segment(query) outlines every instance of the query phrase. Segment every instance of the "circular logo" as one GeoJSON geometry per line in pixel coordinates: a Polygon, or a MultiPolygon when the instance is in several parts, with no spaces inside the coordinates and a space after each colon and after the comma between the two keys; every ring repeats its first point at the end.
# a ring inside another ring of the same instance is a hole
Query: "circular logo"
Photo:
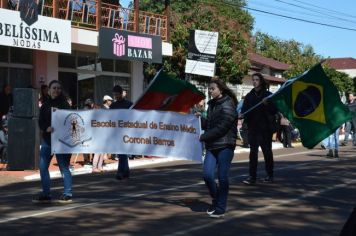
{"type": "Polygon", "coordinates": [[[294,105],[294,110],[296,115],[300,117],[304,117],[309,115],[315,111],[321,102],[322,97],[321,94],[320,90],[315,86],[309,85],[307,88],[299,92],[296,98],[294,105]]]}

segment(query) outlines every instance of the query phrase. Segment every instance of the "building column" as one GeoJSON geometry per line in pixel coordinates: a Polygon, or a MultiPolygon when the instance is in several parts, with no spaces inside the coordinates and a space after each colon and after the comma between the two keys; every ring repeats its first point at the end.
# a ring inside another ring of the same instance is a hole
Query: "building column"
{"type": "Polygon", "coordinates": [[[139,0],[134,0],[134,30],[135,32],[139,32],[139,0]]]}
{"type": "Polygon", "coordinates": [[[171,13],[170,0],[165,0],[165,13],[167,17],[166,26],[167,34],[166,41],[169,42],[170,42],[170,19],[171,21],[170,17],[171,13]]]}
{"type": "Polygon", "coordinates": [[[42,84],[46,84],[48,85],[50,81],[54,80],[58,80],[58,53],[56,52],[48,52],[44,51],[34,50],[34,75],[33,86],[37,88],[40,88],[42,84]]]}
{"type": "Polygon", "coordinates": [[[47,79],[47,52],[45,51],[33,50],[34,66],[34,72],[33,87],[38,88],[40,88],[42,84],[48,84],[47,79]]]}
{"type": "Polygon", "coordinates": [[[131,92],[132,98],[131,96],[132,102],[136,102],[137,99],[142,95],[143,89],[144,74],[143,73],[143,62],[135,61],[136,62],[132,62],[131,84],[131,92]]]}
{"type": "Polygon", "coordinates": [[[3,8],[7,9],[8,8],[7,5],[7,0],[0,0],[0,7],[3,8]]]}
{"type": "Polygon", "coordinates": [[[58,53],[56,52],[47,52],[47,83],[48,83],[53,80],[58,80],[58,53]]]}

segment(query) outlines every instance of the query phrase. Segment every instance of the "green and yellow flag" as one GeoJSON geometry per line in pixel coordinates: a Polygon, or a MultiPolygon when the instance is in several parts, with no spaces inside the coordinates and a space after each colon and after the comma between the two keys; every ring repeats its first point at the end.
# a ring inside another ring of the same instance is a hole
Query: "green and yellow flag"
{"type": "Polygon", "coordinates": [[[336,88],[326,75],[321,65],[317,63],[317,65],[295,78],[286,81],[278,91],[270,97],[270,99],[281,113],[291,121],[299,130],[303,147],[312,148],[335,131],[339,127],[345,122],[351,119],[355,114],[353,113],[341,102],[339,94],[336,88]]]}

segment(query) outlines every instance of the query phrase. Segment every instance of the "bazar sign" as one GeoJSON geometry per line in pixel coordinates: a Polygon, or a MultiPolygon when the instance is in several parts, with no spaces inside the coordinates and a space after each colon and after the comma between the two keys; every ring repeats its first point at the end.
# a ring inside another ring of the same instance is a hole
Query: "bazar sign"
{"type": "Polygon", "coordinates": [[[70,21],[62,20],[38,15],[36,22],[29,22],[27,18],[20,17],[20,12],[4,9],[0,9],[0,45],[48,51],[68,53],[71,53],[71,25],[70,21]]]}
{"type": "Polygon", "coordinates": [[[136,155],[143,155],[165,157],[171,157],[202,162],[202,146],[199,140],[200,132],[200,123],[198,118],[191,114],[187,115],[174,112],[152,111],[145,111],[130,109],[113,110],[107,109],[81,110],[83,111],[71,110],[59,110],[57,109],[52,111],[52,126],[54,131],[51,135],[51,143],[52,153],[118,153],[136,155]]]}
{"type": "Polygon", "coordinates": [[[154,36],[146,34],[140,34],[127,31],[122,31],[113,29],[105,28],[101,28],[99,32],[99,58],[116,59],[128,60],[137,61],[142,61],[152,63],[162,63],[162,42],[160,36],[154,36]]]}

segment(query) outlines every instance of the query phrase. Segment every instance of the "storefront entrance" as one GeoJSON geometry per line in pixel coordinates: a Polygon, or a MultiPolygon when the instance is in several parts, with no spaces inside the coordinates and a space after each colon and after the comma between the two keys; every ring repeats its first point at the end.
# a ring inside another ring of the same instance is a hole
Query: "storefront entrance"
{"type": "Polygon", "coordinates": [[[127,61],[107,60],[99,59],[95,53],[82,52],[78,51],[73,51],[71,55],[65,54],[59,54],[58,61],[59,69],[58,79],[62,82],[64,90],[72,100],[73,106],[75,108],[83,109],[84,101],[89,98],[92,99],[97,105],[101,105],[103,96],[106,95],[112,96],[112,90],[113,86],[119,84],[127,91],[129,100],[130,98],[131,84],[131,63],[127,61]]]}

